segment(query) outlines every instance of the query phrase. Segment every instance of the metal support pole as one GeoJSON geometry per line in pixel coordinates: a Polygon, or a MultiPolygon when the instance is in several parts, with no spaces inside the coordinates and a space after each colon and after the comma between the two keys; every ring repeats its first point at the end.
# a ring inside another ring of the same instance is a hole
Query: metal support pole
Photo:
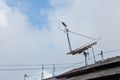
{"type": "Polygon", "coordinates": [[[92,46],[92,50],[94,61],[96,63],[95,55],[93,47],[92,46]]]}
{"type": "Polygon", "coordinates": [[[68,29],[66,29],[66,31],[68,42],[70,51],[72,51],[72,49],[69,36],[68,31],[68,29]]]}
{"type": "Polygon", "coordinates": [[[42,68],[41,72],[42,70],[41,76],[41,80],[43,80],[44,76],[44,65],[42,63],[42,68]]]}
{"type": "Polygon", "coordinates": [[[55,64],[53,64],[53,74],[52,74],[54,78],[55,74],[55,64]]]}
{"type": "Polygon", "coordinates": [[[100,54],[102,58],[102,60],[104,60],[104,57],[103,52],[102,50],[100,54]]]}
{"type": "Polygon", "coordinates": [[[63,22],[61,23],[64,25],[66,34],[67,35],[68,43],[70,51],[72,51],[71,42],[70,41],[69,34],[69,30],[67,29],[67,25],[63,22]]]}
{"type": "Polygon", "coordinates": [[[87,58],[87,54],[89,53],[84,52],[83,53],[85,57],[85,65],[88,66],[87,58]]]}
{"type": "Polygon", "coordinates": [[[89,51],[89,49],[87,49],[88,56],[88,60],[90,60],[89,51]]]}
{"type": "Polygon", "coordinates": [[[26,76],[27,77],[29,76],[26,74],[24,74],[24,80],[26,80],[26,76]]]}

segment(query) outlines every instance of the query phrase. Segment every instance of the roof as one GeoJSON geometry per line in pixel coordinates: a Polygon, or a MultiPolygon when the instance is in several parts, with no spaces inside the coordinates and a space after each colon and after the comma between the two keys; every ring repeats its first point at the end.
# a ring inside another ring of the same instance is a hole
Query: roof
{"type": "Polygon", "coordinates": [[[56,76],[56,78],[60,78],[69,77],[67,78],[71,77],[84,74],[91,72],[92,72],[95,70],[93,69],[98,70],[108,68],[115,67],[116,66],[120,66],[120,56],[115,57],[109,58],[103,61],[99,61],[94,64],[92,64],[86,67],[83,67],[71,70],[63,74],[56,76]]]}

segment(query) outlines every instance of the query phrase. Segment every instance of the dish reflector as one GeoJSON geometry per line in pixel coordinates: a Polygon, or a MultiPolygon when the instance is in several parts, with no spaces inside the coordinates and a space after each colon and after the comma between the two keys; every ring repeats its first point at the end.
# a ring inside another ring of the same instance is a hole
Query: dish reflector
{"type": "Polygon", "coordinates": [[[68,53],[66,54],[70,54],[74,55],[79,54],[90,48],[95,45],[96,45],[99,39],[96,39],[82,46],[81,47],[71,51],[68,53]]]}

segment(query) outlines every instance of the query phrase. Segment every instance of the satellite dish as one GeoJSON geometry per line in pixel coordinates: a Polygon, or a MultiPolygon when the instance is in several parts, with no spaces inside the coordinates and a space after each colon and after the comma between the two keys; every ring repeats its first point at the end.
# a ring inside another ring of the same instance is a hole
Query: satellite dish
{"type": "Polygon", "coordinates": [[[67,53],[67,54],[71,54],[74,55],[79,54],[83,52],[88,49],[97,44],[98,40],[99,40],[101,39],[96,39],[92,41],[78,48],[67,53]]]}
{"type": "MultiPolygon", "coordinates": [[[[85,35],[80,34],[70,31],[69,30],[67,27],[67,25],[63,22],[61,22],[64,27],[65,27],[65,31],[67,36],[68,43],[70,51],[71,52],[66,53],[69,54],[70,54],[74,55],[83,53],[83,54],[85,58],[86,67],[88,65],[87,60],[87,55],[90,54],[85,51],[87,50],[89,50],[87,49],[92,48],[93,56],[95,62],[96,62],[95,58],[94,49],[93,51],[93,46],[97,44],[98,40],[100,40],[100,38],[96,39],[85,35]],[[73,33],[74,34],[80,35],[80,36],[88,38],[94,40],[90,42],[74,50],[72,50],[72,46],[71,45],[69,36],[69,32],[73,33]]],[[[62,31],[63,31],[63,30],[62,29],[62,31]]]]}

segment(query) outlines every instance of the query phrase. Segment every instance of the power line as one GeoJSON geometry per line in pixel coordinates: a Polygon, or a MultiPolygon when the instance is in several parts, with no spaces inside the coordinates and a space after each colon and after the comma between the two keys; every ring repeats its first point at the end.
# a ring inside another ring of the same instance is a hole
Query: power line
{"type": "MultiPolygon", "coordinates": [[[[41,70],[41,66],[40,67],[35,67],[35,68],[24,68],[25,66],[28,66],[28,65],[0,65],[0,67],[11,67],[11,68],[0,68],[0,71],[25,71],[25,70],[41,70]],[[16,66],[18,67],[23,67],[23,68],[16,68],[16,66]]],[[[65,67],[65,65],[64,66],[60,66],[61,64],[58,65],[58,66],[55,66],[55,68],[62,68],[65,67]]],[[[46,67],[44,66],[44,69],[52,69],[53,67],[46,67]]],[[[74,64],[72,63],[73,65],[75,64],[78,64],[78,63],[74,63],[74,64]]],[[[29,65],[29,67],[32,67],[33,65],[31,66],[29,65]]],[[[53,64],[52,65],[53,65],[53,64]]],[[[55,64],[56,65],[56,64],[55,64]]],[[[34,65],[35,66],[35,65],[34,65]]]]}
{"type": "MultiPolygon", "coordinates": [[[[0,67],[35,67],[36,66],[41,67],[42,65],[43,64],[39,65],[0,65],[0,67]]],[[[80,64],[78,63],[59,63],[61,64],[56,64],[54,65],[59,66],[70,65],[75,64],[80,64]]],[[[44,64],[44,66],[52,66],[54,64],[44,64]]]]}
{"type": "Polygon", "coordinates": [[[118,50],[114,50],[102,52],[104,53],[108,53],[115,52],[119,52],[120,50],[119,48],[118,50]]]}
{"type": "Polygon", "coordinates": [[[3,68],[5,69],[0,69],[0,71],[20,71],[33,70],[41,70],[41,68],[3,68]]]}
{"type": "MultiPolygon", "coordinates": [[[[116,50],[105,51],[102,51],[104,55],[105,54],[115,52],[119,52],[120,50],[120,49],[118,49],[116,50]]],[[[99,56],[100,53],[96,55],[94,56],[99,56]]]]}
{"type": "MultiPolygon", "coordinates": [[[[113,52],[119,52],[120,50],[120,49],[115,50],[105,51],[106,52],[102,51],[102,52],[102,59],[104,59],[103,54],[105,54],[113,52]]],[[[96,57],[98,56],[101,55],[101,53],[97,54],[95,56],[96,57]]],[[[91,60],[93,57],[94,56],[91,57],[90,56],[91,60]]]]}
{"type": "MultiPolygon", "coordinates": [[[[42,65],[0,65],[1,68],[0,68],[0,71],[25,71],[25,70],[41,70],[42,65]],[[2,67],[6,67],[6,68],[2,68],[2,67]],[[7,68],[8,66],[9,68],[7,68]],[[21,67],[20,69],[19,67],[21,67]],[[30,68],[31,66],[32,68],[30,68]],[[10,67],[12,67],[10,68],[10,67]],[[16,68],[17,67],[17,68],[16,68]]],[[[58,68],[66,69],[66,68],[69,68],[68,66],[70,66],[70,65],[78,65],[78,64],[82,64],[83,62],[82,63],[61,63],[61,64],[54,64],[55,65],[55,68],[59,69],[58,68]],[[67,67],[66,67],[67,66],[67,67]]],[[[52,66],[53,66],[53,64],[44,64],[44,69],[51,69],[51,70],[54,68],[52,66]]],[[[117,50],[110,50],[110,51],[105,51],[105,52],[103,52],[105,54],[105,53],[118,52],[120,51],[120,49],[117,49],[117,50]]],[[[94,56],[98,56],[98,54],[94,56]]],[[[91,57],[92,58],[92,57],[91,57]]],[[[55,71],[56,71],[56,70],[55,71]]]]}
{"type": "MultiPolygon", "coordinates": [[[[32,67],[37,66],[43,66],[41,65],[0,65],[1,66],[16,66],[14,67],[19,66],[25,66],[23,67],[32,66],[30,67],[34,66],[32,67]]],[[[47,65],[52,65],[50,64],[44,64],[47,65]]]]}

